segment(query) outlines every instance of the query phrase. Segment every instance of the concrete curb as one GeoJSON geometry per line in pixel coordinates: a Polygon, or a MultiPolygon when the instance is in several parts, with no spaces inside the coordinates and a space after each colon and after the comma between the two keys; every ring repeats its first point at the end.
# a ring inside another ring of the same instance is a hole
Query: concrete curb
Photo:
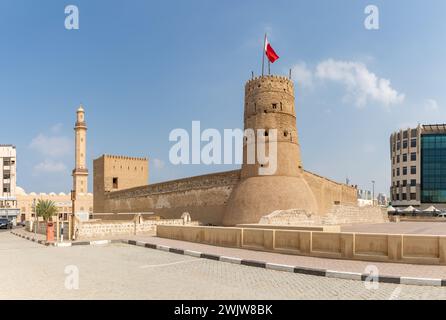
{"type": "Polygon", "coordinates": [[[278,271],[296,273],[314,276],[360,281],[374,281],[382,283],[387,283],[408,285],[431,286],[439,286],[446,287],[446,279],[423,278],[411,277],[402,277],[386,275],[376,276],[352,272],[348,272],[304,267],[271,263],[261,261],[241,259],[234,257],[222,256],[190,250],[186,250],[177,248],[140,241],[130,240],[103,240],[56,243],[48,243],[42,240],[38,240],[22,234],[11,231],[11,233],[22,238],[47,246],[63,247],[67,247],[83,245],[89,245],[98,246],[113,243],[122,243],[172,253],[217,261],[242,265],[249,267],[254,267],[278,271]]]}

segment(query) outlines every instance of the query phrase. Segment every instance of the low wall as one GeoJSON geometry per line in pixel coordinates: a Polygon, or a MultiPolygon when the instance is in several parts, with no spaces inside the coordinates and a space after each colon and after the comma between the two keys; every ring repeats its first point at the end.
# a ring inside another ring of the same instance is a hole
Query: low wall
{"type": "MultiPolygon", "coordinates": [[[[39,234],[41,234],[46,235],[47,225],[44,221],[39,221],[37,230],[35,231],[39,234]]],[[[25,230],[29,231],[30,232],[34,232],[35,225],[35,221],[26,221],[25,224],[25,230]]],[[[69,231],[68,226],[68,222],[63,222],[63,234],[65,239],[68,239],[69,231]]],[[[57,234],[57,223],[53,221],[54,227],[54,231],[55,237],[57,234]]],[[[61,230],[62,226],[62,222],[60,222],[59,225],[59,230],[61,230]]]]}
{"type": "MultiPolygon", "coordinates": [[[[104,238],[114,236],[135,235],[140,234],[155,235],[157,226],[162,225],[185,225],[184,219],[173,219],[151,220],[145,220],[136,218],[131,221],[92,221],[82,222],[76,221],[75,228],[75,239],[82,239],[104,238]]],[[[190,222],[186,225],[198,225],[198,222],[190,222]]]]}
{"type": "Polygon", "coordinates": [[[267,225],[287,225],[310,226],[323,226],[346,225],[359,224],[382,223],[389,222],[388,215],[386,209],[378,206],[360,207],[356,205],[333,205],[328,213],[323,216],[307,212],[300,209],[278,210],[261,218],[258,224],[267,225]]]}
{"type": "Polygon", "coordinates": [[[314,225],[310,226],[288,225],[278,225],[258,224],[240,224],[235,226],[239,228],[260,229],[264,229],[287,230],[291,230],[312,231],[335,232],[339,232],[341,231],[341,227],[337,225],[321,226],[314,225]]]}
{"type": "Polygon", "coordinates": [[[286,230],[238,228],[230,228],[195,226],[164,226],[158,226],[156,233],[158,237],[202,243],[219,246],[242,248],[280,253],[328,258],[388,262],[423,264],[437,264],[446,265],[446,236],[386,234],[348,233],[286,230]]]}

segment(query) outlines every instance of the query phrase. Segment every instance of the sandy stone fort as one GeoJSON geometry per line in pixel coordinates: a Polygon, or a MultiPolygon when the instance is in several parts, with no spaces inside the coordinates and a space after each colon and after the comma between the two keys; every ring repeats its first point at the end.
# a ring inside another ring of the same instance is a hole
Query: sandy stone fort
{"type": "Polygon", "coordinates": [[[269,75],[251,79],[245,84],[244,129],[265,129],[265,149],[268,150],[273,137],[268,136],[268,130],[277,129],[277,171],[271,175],[259,175],[260,163],[248,164],[246,153],[252,141],[245,139],[243,145],[244,160],[240,170],[216,173],[148,185],[148,159],[123,156],[104,155],[94,161],[94,199],[93,210],[95,214],[106,213],[123,213],[152,212],[166,219],[180,218],[184,212],[189,212],[192,220],[205,224],[229,226],[261,223],[282,224],[317,225],[370,222],[383,222],[383,214],[379,208],[361,208],[357,206],[357,191],[354,187],[338,183],[304,170],[302,163],[296,120],[294,84],[288,77],[269,75]]]}

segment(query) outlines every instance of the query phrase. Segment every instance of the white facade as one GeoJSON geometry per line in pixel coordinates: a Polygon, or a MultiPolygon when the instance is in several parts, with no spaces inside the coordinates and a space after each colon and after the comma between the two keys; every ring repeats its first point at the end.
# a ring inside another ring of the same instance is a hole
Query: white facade
{"type": "Polygon", "coordinates": [[[0,217],[7,217],[11,219],[15,222],[20,210],[17,209],[16,188],[16,150],[15,146],[11,145],[0,145],[0,217]]]}

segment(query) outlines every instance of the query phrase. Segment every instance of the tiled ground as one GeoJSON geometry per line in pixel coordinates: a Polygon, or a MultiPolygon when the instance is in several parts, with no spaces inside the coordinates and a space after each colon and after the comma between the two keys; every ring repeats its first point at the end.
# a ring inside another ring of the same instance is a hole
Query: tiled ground
{"type": "MultiPolygon", "coordinates": [[[[140,235],[138,236],[114,237],[111,238],[121,238],[146,241],[151,243],[173,247],[181,249],[197,251],[221,256],[221,255],[243,259],[291,265],[302,267],[327,269],[328,270],[364,273],[366,269],[372,265],[378,268],[380,275],[384,275],[400,277],[414,277],[446,279],[446,266],[418,265],[394,263],[372,262],[321,258],[281,254],[231,248],[218,247],[214,246],[160,238],[140,235]]],[[[446,223],[438,222],[403,222],[399,223],[392,223],[368,225],[360,225],[343,227],[342,231],[347,232],[393,233],[430,234],[446,234],[446,223]]],[[[38,235],[39,239],[44,239],[44,236],[38,235]]],[[[31,233],[25,233],[31,235],[31,233]]]]}
{"type": "Polygon", "coordinates": [[[336,279],[269,270],[175,254],[146,248],[121,244],[114,244],[103,246],[80,246],[61,248],[43,246],[2,231],[0,237],[0,299],[446,299],[446,287],[411,286],[381,283],[368,288],[362,281],[336,279]],[[71,278],[73,267],[79,272],[79,288],[73,288],[71,278]]]}

